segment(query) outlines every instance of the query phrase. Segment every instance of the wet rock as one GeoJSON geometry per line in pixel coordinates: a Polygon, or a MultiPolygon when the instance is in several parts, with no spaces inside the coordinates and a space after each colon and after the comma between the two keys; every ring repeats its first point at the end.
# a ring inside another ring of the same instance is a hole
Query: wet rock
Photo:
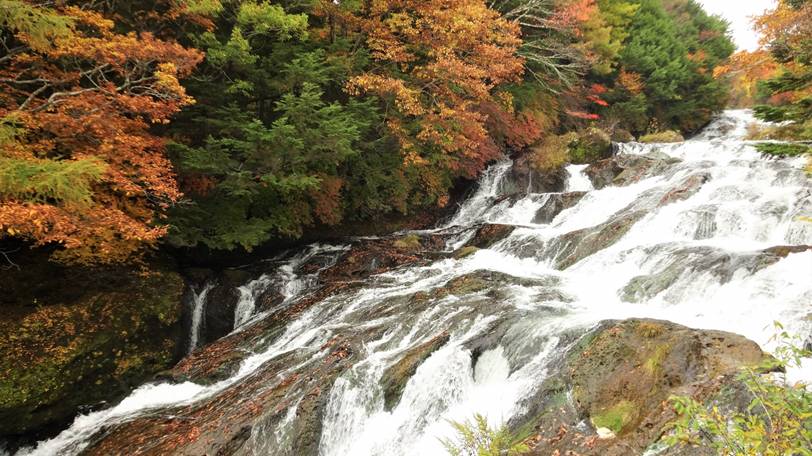
{"type": "Polygon", "coordinates": [[[432,354],[441,347],[447,343],[450,337],[447,332],[443,332],[425,343],[411,349],[406,352],[400,360],[386,370],[383,375],[381,381],[382,389],[384,393],[384,405],[386,410],[390,411],[399,403],[404,389],[408,381],[414,374],[419,366],[432,354]]]}
{"type": "Polygon", "coordinates": [[[434,250],[441,250],[444,246],[444,238],[440,235],[421,236],[416,234],[408,234],[400,237],[362,240],[352,245],[350,249],[332,266],[323,271],[321,275],[326,281],[345,280],[352,280],[383,272],[402,265],[426,262],[425,253],[434,250]]]}
{"type": "Polygon", "coordinates": [[[598,161],[585,168],[583,172],[591,181],[595,189],[601,189],[611,184],[615,177],[619,175],[624,170],[620,166],[617,159],[614,157],[607,159],[598,161]]]}
{"type": "Polygon", "coordinates": [[[229,269],[222,272],[214,278],[215,285],[208,293],[204,312],[203,325],[200,330],[200,340],[205,344],[216,340],[231,332],[234,328],[236,306],[239,300],[240,295],[238,288],[254,278],[252,273],[237,269],[229,269]]]}
{"type": "Polygon", "coordinates": [[[564,210],[575,206],[584,196],[587,192],[571,192],[560,194],[550,194],[545,202],[537,211],[531,223],[540,224],[548,224],[552,222],[558,214],[564,210]]]}
{"type": "Polygon", "coordinates": [[[628,185],[664,171],[672,165],[681,161],[659,152],[655,152],[644,155],[622,154],[595,163],[586,168],[584,172],[589,178],[596,189],[600,189],[610,185],[628,185]]]}
{"type": "Polygon", "coordinates": [[[550,171],[544,172],[540,172],[533,168],[528,155],[524,155],[516,159],[509,173],[507,181],[503,190],[507,194],[547,193],[554,192],[560,192],[565,191],[568,175],[564,167],[560,167],[550,171]]]}
{"type": "MultiPolygon", "coordinates": [[[[49,287],[54,287],[54,293],[35,293],[36,307],[4,307],[0,317],[0,394],[0,436],[11,438],[16,435],[47,436],[53,427],[65,426],[79,410],[92,410],[98,405],[116,401],[158,372],[170,367],[181,353],[183,278],[168,265],[150,264],[150,272],[121,268],[84,269],[45,266],[54,270],[38,278],[48,277],[49,287]],[[60,289],[70,290],[61,295],[60,289]]],[[[25,286],[24,277],[14,277],[15,272],[3,272],[14,282],[3,292],[11,292],[15,286],[25,286]]]]}
{"type": "Polygon", "coordinates": [[[700,172],[687,177],[674,188],[670,190],[660,199],[659,206],[661,206],[688,199],[699,191],[703,185],[709,181],[711,177],[709,172],[700,172]]]}
{"type": "MultiPolygon", "coordinates": [[[[406,252],[393,245],[401,237],[361,240],[356,242],[334,262],[318,258],[314,264],[306,263],[299,268],[307,272],[321,271],[310,292],[301,298],[278,309],[266,317],[243,328],[238,332],[229,334],[197,350],[186,357],[164,376],[175,381],[192,381],[205,384],[215,383],[234,374],[243,360],[252,353],[272,343],[282,334],[286,325],[306,310],[330,296],[356,289],[363,285],[363,280],[373,274],[378,274],[401,266],[425,263],[430,249],[442,249],[446,240],[440,235],[419,236],[420,250],[416,252],[406,252]]],[[[278,301],[279,296],[269,295],[271,302],[278,301]]]]}
{"type": "Polygon", "coordinates": [[[634,303],[645,301],[667,290],[682,277],[688,278],[701,274],[710,274],[722,284],[729,282],[739,270],[751,275],[776,263],[791,253],[797,253],[812,250],[812,246],[779,246],[753,252],[736,253],[704,246],[678,249],[670,254],[668,262],[661,265],[652,273],[635,277],[620,291],[622,301],[634,303]]]}
{"type": "Polygon", "coordinates": [[[511,225],[495,224],[485,224],[478,228],[474,236],[466,245],[482,249],[488,248],[507,237],[515,230],[515,226],[511,225]]]}
{"type": "Polygon", "coordinates": [[[276,287],[272,286],[260,294],[257,300],[256,308],[258,312],[265,312],[274,309],[284,302],[285,298],[278,286],[276,287]]]}
{"type": "Polygon", "coordinates": [[[634,319],[604,322],[584,336],[567,350],[556,372],[543,384],[540,392],[528,406],[529,415],[510,423],[512,427],[533,425],[536,434],[528,440],[534,447],[531,454],[548,455],[557,451],[563,454],[614,456],[642,453],[650,445],[658,440],[665,427],[676,416],[666,400],[672,395],[686,395],[701,401],[707,399],[735,381],[734,377],[742,366],[757,366],[767,357],[755,343],[732,333],[696,330],[665,321],[634,319]],[[597,429],[607,429],[615,438],[600,438],[597,429]],[[589,424],[587,429],[577,426],[582,420],[589,424]]]}
{"type": "Polygon", "coordinates": [[[311,354],[302,350],[290,352],[270,360],[250,376],[218,392],[210,399],[168,410],[158,414],[140,416],[130,421],[113,425],[100,431],[82,453],[88,455],[131,454],[150,455],[179,454],[251,454],[252,449],[244,447],[251,439],[254,432],[260,432],[285,418],[291,407],[296,407],[291,436],[284,444],[286,454],[317,455],[321,432],[321,425],[330,389],[338,376],[347,371],[357,360],[359,352],[363,350],[353,339],[335,338],[323,346],[324,357],[308,360],[311,354]],[[294,372],[287,372],[286,367],[303,364],[294,372]]]}
{"type": "Polygon", "coordinates": [[[454,259],[462,259],[472,255],[481,249],[473,246],[464,246],[457,250],[453,254],[454,259]]]}
{"type": "Polygon", "coordinates": [[[551,246],[547,247],[547,258],[553,260],[557,269],[566,269],[581,260],[593,254],[614,244],[628,232],[635,223],[645,216],[646,210],[630,211],[624,215],[613,217],[610,221],[597,226],[571,232],[553,240],[551,246]]]}

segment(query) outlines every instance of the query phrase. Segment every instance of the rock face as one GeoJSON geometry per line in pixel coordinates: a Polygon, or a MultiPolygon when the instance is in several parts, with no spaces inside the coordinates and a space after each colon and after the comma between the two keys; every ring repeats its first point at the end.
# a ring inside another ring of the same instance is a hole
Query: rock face
{"type": "MultiPolygon", "coordinates": [[[[126,454],[250,454],[264,451],[256,445],[271,445],[289,450],[289,454],[316,456],[329,393],[337,377],[351,368],[365,350],[361,341],[380,338],[386,327],[364,328],[348,328],[345,334],[335,337],[319,349],[326,355],[314,360],[310,349],[297,349],[269,360],[249,376],[220,391],[210,400],[173,409],[172,413],[142,417],[101,431],[84,453],[91,455],[126,454]],[[295,422],[288,434],[258,443],[252,441],[252,430],[269,428],[285,418],[287,411],[295,403],[295,422]],[[207,438],[183,438],[200,435],[207,438]]],[[[339,261],[328,267],[306,263],[300,266],[303,270],[321,269],[318,280],[309,294],[264,318],[195,351],[163,376],[170,381],[190,380],[204,384],[215,382],[233,374],[244,358],[270,344],[281,334],[287,323],[324,298],[357,288],[366,277],[400,266],[423,262],[428,253],[445,246],[441,236],[409,234],[390,238],[360,240],[343,253],[339,261]]],[[[440,334],[430,342],[410,352],[388,373],[389,405],[396,403],[404,386],[421,362],[448,339],[448,334],[440,334]]]]}
{"type": "Polygon", "coordinates": [[[552,241],[553,248],[548,249],[557,269],[565,269],[600,250],[604,249],[614,244],[626,234],[636,222],[646,215],[646,211],[640,210],[626,212],[623,216],[617,217],[603,224],[571,232],[559,237],[552,241]]]}
{"type": "Polygon", "coordinates": [[[556,216],[564,210],[574,206],[585,196],[586,192],[570,192],[561,194],[550,194],[544,205],[538,209],[532,223],[541,224],[550,224],[556,216]]]}
{"type": "Polygon", "coordinates": [[[169,368],[180,355],[183,279],[167,266],[150,265],[150,272],[125,269],[109,269],[99,270],[46,266],[47,272],[35,272],[33,277],[49,277],[47,289],[27,282],[25,264],[21,273],[7,272],[11,283],[9,293],[16,296],[15,305],[5,304],[0,319],[0,399],[0,435],[13,441],[24,435],[35,438],[50,434],[51,428],[63,426],[79,411],[117,400],[161,370],[169,368]],[[29,285],[33,306],[23,306],[24,298],[13,289],[29,285]]]}
{"type": "Polygon", "coordinates": [[[510,172],[507,184],[510,187],[504,190],[506,194],[515,193],[523,194],[530,193],[538,193],[561,192],[566,188],[566,183],[568,175],[565,169],[561,167],[549,172],[542,173],[532,168],[528,155],[523,155],[515,160],[510,172]]]}
{"type": "Polygon", "coordinates": [[[525,418],[512,423],[514,427],[531,426],[535,430],[529,440],[534,447],[532,455],[569,454],[611,456],[642,454],[647,447],[659,439],[665,427],[675,416],[667,401],[670,395],[687,395],[703,401],[731,382],[740,367],[758,365],[766,356],[755,343],[737,335],[718,331],[695,330],[665,321],[631,319],[604,322],[577,341],[562,359],[558,373],[550,377],[536,397],[527,402],[530,412],[525,418]],[[582,420],[588,424],[588,429],[576,426],[582,420]],[[598,439],[598,429],[608,438],[598,439]]]}
{"type": "Polygon", "coordinates": [[[671,165],[680,161],[661,153],[651,153],[644,155],[632,155],[622,154],[595,163],[586,168],[584,172],[589,178],[596,189],[600,189],[610,185],[627,185],[662,172],[671,165]]]}
{"type": "Polygon", "coordinates": [[[478,228],[473,238],[465,245],[481,249],[490,247],[507,237],[515,230],[515,226],[511,225],[493,224],[486,224],[478,228]]]}

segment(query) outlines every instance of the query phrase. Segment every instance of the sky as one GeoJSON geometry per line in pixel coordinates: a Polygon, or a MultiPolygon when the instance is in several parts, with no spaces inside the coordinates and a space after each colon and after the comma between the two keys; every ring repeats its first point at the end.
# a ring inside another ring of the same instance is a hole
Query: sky
{"type": "Polygon", "coordinates": [[[730,22],[733,36],[739,48],[739,49],[754,50],[758,45],[758,36],[752,28],[750,21],[751,17],[775,6],[776,0],[699,0],[703,5],[707,11],[722,16],[730,22]]]}

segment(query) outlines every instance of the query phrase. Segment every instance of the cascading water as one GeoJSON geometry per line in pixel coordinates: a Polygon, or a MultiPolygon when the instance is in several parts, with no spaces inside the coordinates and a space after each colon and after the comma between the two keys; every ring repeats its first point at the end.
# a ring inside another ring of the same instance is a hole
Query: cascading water
{"type": "Polygon", "coordinates": [[[199,292],[192,290],[192,308],[191,317],[190,334],[187,353],[190,353],[198,347],[200,337],[200,333],[204,314],[207,296],[209,292],[213,287],[214,283],[206,283],[202,289],[199,292]]]}
{"type": "Polygon", "coordinates": [[[270,286],[273,281],[271,276],[267,275],[262,275],[261,277],[237,288],[239,294],[239,298],[235,308],[234,325],[234,330],[248,322],[254,314],[257,300],[260,295],[270,286]]]}
{"type": "Polygon", "coordinates": [[[592,184],[588,177],[584,173],[584,171],[589,165],[570,165],[566,167],[569,176],[567,183],[567,192],[590,191],[594,189],[592,184]]]}
{"type": "MultiPolygon", "coordinates": [[[[623,156],[659,157],[661,166],[627,185],[593,189],[580,168],[570,167],[569,192],[588,192],[549,220],[539,223],[535,213],[560,194],[528,194],[500,200],[510,162],[499,163],[486,172],[478,189],[443,230],[457,230],[451,245],[461,245],[477,223],[492,222],[518,226],[506,239],[462,258],[444,257],[427,264],[398,269],[370,277],[361,287],[333,293],[288,322],[281,334],[256,348],[230,377],[205,386],[192,383],[144,385],[115,407],[77,418],[69,430],[21,454],[76,454],[92,442],[100,426],[108,428],[151,414],[174,414],[186,403],[208,408],[217,398],[235,391],[281,359],[281,367],[273,369],[273,379],[287,379],[327,362],[328,349],[338,337],[359,342],[358,360],[329,383],[317,448],[319,455],[444,455],[439,439],[453,434],[449,420],[464,420],[479,412],[494,426],[524,412],[524,399],[532,396],[544,379],[564,335],[604,320],[643,317],[663,319],[693,327],[719,329],[744,334],[769,350],[772,320],[783,321],[790,331],[803,334],[810,332],[812,249],[764,262],[763,251],[771,247],[812,245],[812,225],[800,218],[812,215],[812,185],[799,160],[764,160],[742,136],[751,115],[743,111],[727,112],[696,139],[678,144],[622,144],[618,152],[623,156]],[[388,403],[383,385],[393,364],[442,336],[442,345],[422,362],[404,384],[399,398],[388,403]],[[451,285],[466,278],[487,285],[463,292],[451,285]]],[[[304,390],[291,392],[274,418],[250,429],[239,454],[289,455],[308,402],[304,390]]],[[[290,304],[304,293],[305,285],[291,285],[290,304]]],[[[812,380],[812,371],[800,370],[793,375],[812,380]]],[[[264,318],[261,314],[247,317],[254,323],[264,318]]],[[[288,284],[298,280],[291,267],[288,284]]]]}

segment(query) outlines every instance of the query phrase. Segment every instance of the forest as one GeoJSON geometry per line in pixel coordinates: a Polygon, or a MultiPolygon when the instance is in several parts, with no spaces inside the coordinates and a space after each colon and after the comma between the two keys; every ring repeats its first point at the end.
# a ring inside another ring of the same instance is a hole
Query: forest
{"type": "Polygon", "coordinates": [[[3,238],[54,248],[53,259],[64,263],[105,264],[129,261],[157,245],[245,251],[278,239],[294,239],[316,226],[332,226],[447,206],[453,186],[474,178],[498,156],[535,150],[539,167],[556,158],[539,146],[559,135],[580,131],[573,160],[588,161],[597,142],[672,131],[689,136],[705,125],[728,102],[728,82],[716,76],[734,50],[723,20],[709,15],[693,0],[503,0],[486,4],[483,0],[300,2],[189,0],[39,3],[20,0],[3,0],[0,80],[2,165],[0,169],[0,226],[3,238]]]}

